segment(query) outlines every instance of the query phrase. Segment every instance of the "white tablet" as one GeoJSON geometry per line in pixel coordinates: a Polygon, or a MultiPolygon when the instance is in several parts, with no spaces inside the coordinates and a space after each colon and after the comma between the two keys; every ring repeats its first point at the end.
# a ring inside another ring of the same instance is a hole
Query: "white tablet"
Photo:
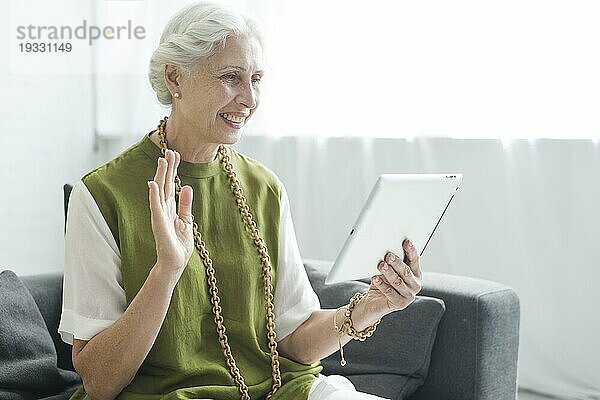
{"type": "Polygon", "coordinates": [[[386,174],[380,176],[374,186],[358,218],[338,256],[326,280],[327,284],[350,280],[369,278],[380,273],[376,266],[389,250],[404,258],[402,243],[405,238],[409,238],[422,255],[453,198],[462,181],[462,174],[386,174]]]}

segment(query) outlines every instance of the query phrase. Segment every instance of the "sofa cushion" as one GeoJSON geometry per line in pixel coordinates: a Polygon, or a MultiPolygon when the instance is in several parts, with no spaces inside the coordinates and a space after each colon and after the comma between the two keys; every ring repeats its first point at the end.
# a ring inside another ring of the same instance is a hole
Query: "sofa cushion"
{"type": "Polygon", "coordinates": [[[74,371],[72,363],[72,346],[62,341],[58,328],[61,316],[62,308],[63,272],[48,272],[50,273],[39,274],[19,277],[35,301],[44,319],[45,323],[54,343],[58,358],[58,368],[74,371]]]}
{"type": "MultiPolygon", "coordinates": [[[[364,342],[352,341],[344,346],[344,353],[347,363],[346,367],[341,367],[339,350],[322,361],[324,375],[339,374],[348,377],[355,385],[358,390],[397,400],[410,396],[417,388],[423,384],[427,375],[438,324],[445,310],[445,306],[442,300],[418,295],[414,302],[404,310],[395,312],[383,318],[374,335],[364,342]]],[[[335,308],[347,304],[351,296],[368,289],[368,283],[351,281],[325,286],[324,281],[331,266],[328,262],[306,260],[305,267],[311,283],[321,302],[322,309],[335,308]]]]}
{"type": "Polygon", "coordinates": [[[57,356],[53,341],[42,316],[32,296],[19,278],[11,271],[2,271],[0,275],[0,339],[0,398],[18,399],[43,398],[61,393],[67,388],[79,382],[79,378],[75,372],[62,370],[57,367],[57,356]]]}

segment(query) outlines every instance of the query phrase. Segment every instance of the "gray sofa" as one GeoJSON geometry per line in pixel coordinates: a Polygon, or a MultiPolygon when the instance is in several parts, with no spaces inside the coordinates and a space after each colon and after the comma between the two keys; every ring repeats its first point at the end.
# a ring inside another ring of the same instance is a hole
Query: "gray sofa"
{"type": "MultiPolygon", "coordinates": [[[[359,390],[394,399],[425,400],[515,400],[516,394],[519,318],[519,301],[515,292],[504,285],[488,281],[437,273],[424,272],[423,290],[411,306],[384,318],[374,336],[363,342],[353,341],[346,346],[345,353],[349,365],[340,368],[338,351],[323,361],[324,374],[343,374],[349,377],[359,390]]],[[[37,304],[56,349],[58,368],[72,372],[71,347],[61,341],[57,332],[61,309],[62,277],[59,273],[20,277],[37,304]]],[[[331,264],[319,261],[306,260],[305,265],[312,284],[320,298],[323,308],[335,307],[346,303],[353,292],[366,289],[367,283],[351,282],[330,286],[323,285],[324,277],[331,264]]],[[[16,399],[43,398],[56,400],[67,399],[74,389],[71,385],[61,393],[49,396],[24,395],[11,397],[0,385],[0,399],[16,399]]],[[[3,355],[0,350],[0,376],[2,372],[3,355]]]]}

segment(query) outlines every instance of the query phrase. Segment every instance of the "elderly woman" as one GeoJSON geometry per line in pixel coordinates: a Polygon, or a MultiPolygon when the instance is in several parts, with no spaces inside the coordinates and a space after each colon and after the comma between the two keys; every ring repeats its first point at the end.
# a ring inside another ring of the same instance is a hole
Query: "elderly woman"
{"type": "Polygon", "coordinates": [[[150,81],[161,104],[171,105],[171,116],[160,121],[159,126],[117,157],[84,176],[71,193],[67,227],[63,313],[59,330],[64,341],[73,345],[72,360],[84,383],[71,398],[84,399],[376,399],[373,395],[357,392],[345,377],[320,375],[320,360],[338,350],[348,341],[371,336],[382,316],[410,305],[420,288],[421,274],[417,252],[409,240],[403,242],[404,258],[384,253],[379,264],[380,275],[374,276],[367,292],[354,296],[346,306],[324,311],[309,283],[298,251],[286,191],[276,175],[260,164],[227,146],[239,141],[241,130],[258,108],[262,74],[262,39],[251,21],[216,4],[194,3],[172,16],[150,61],[150,81]]]}

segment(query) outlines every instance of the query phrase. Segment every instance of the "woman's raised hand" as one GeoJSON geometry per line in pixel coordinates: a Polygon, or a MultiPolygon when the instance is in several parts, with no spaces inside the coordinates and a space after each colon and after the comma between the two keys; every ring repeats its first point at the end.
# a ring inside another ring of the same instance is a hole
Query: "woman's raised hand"
{"type": "Polygon", "coordinates": [[[192,208],[193,190],[189,185],[182,187],[179,196],[179,204],[176,209],[174,178],[177,174],[177,169],[180,162],[180,154],[171,150],[167,150],[164,158],[159,158],[156,173],[153,181],[148,181],[149,191],[149,198],[151,214],[151,223],[156,245],[157,263],[166,270],[177,274],[177,280],[185,268],[194,249],[192,208]]]}

